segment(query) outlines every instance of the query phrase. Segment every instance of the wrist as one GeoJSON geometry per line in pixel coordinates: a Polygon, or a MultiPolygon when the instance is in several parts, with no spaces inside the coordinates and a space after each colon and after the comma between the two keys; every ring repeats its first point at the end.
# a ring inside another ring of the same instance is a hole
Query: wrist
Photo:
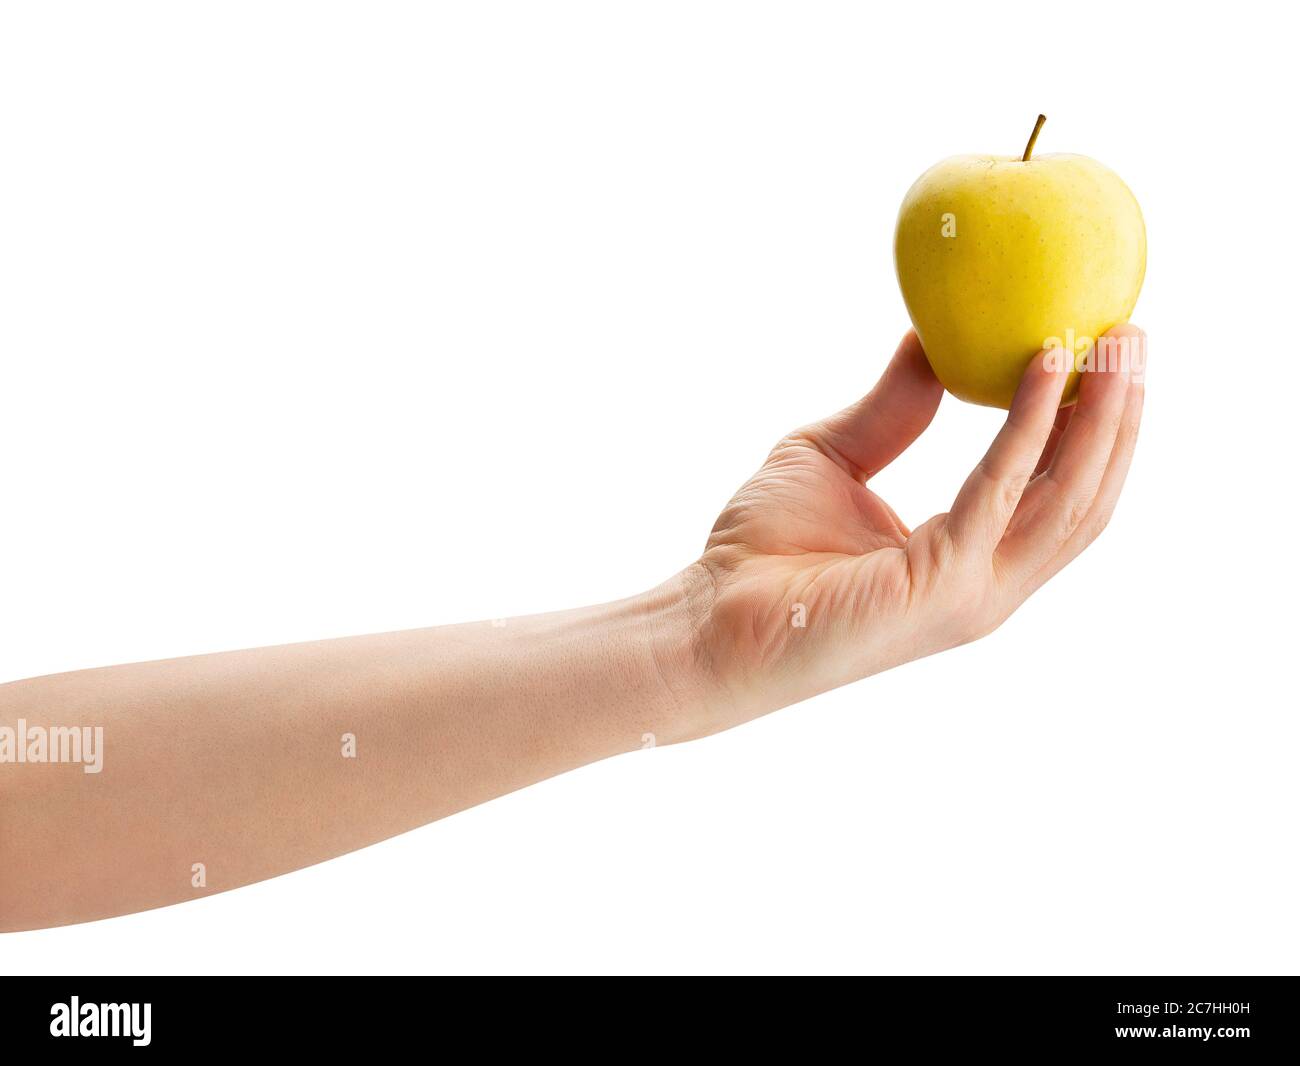
{"type": "Polygon", "coordinates": [[[697,562],[636,599],[644,628],[647,667],[662,695],[661,703],[667,709],[655,734],[655,744],[674,743],[709,735],[731,723],[734,696],[721,681],[707,637],[713,608],[714,586],[706,566],[697,562]]]}

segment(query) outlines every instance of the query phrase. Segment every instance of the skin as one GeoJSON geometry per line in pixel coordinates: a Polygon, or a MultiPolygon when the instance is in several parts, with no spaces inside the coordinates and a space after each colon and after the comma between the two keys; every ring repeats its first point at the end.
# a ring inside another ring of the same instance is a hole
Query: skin
{"type": "MultiPolygon", "coordinates": [[[[1019,158],[967,155],[946,159],[923,174],[905,195],[894,236],[896,269],[906,306],[937,375],[949,391],[971,402],[1008,409],[1026,363],[1054,337],[1064,344],[1072,334],[1077,355],[1113,324],[1126,322],[1137,301],[1147,264],[1145,228],[1138,202],[1122,180],[1105,166],[1084,156],[1063,154],[1019,158]]],[[[1078,380],[1071,381],[1066,397],[1073,400],[1078,380]]]]}
{"type": "MultiPolygon", "coordinates": [[[[169,904],[264,879],[350,851],[575,767],[625,751],[704,736],[857,679],[986,635],[1101,533],[1115,507],[1136,443],[1144,389],[1135,365],[1106,365],[1084,374],[1077,405],[1058,410],[1069,372],[1062,360],[1039,356],[1026,369],[1005,424],[947,512],[910,531],[867,483],[929,425],[943,393],[914,334],[907,335],[873,392],[840,413],[787,435],[719,516],[700,559],[656,589],[620,602],[555,614],[115,667],[0,685],[0,727],[31,723],[104,727],[103,770],[90,776],[73,764],[0,764],[0,931],[80,922],[169,904]],[[344,733],[355,735],[357,758],[342,757],[344,733]],[[207,884],[195,886],[194,863],[204,864],[207,884]]],[[[1112,333],[1139,342],[1140,331],[1124,325],[1112,333]]]]}

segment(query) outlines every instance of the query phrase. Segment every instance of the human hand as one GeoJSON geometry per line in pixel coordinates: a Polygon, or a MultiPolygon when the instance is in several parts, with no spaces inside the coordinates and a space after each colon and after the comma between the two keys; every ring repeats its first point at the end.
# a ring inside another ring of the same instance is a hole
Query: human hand
{"type": "Polygon", "coordinates": [[[1047,351],[1030,362],[1002,430],[960,491],[951,509],[910,531],[888,504],[868,487],[871,478],[906,449],[931,422],[943,392],[914,333],[908,332],[878,385],[862,400],[837,414],[787,435],[721,513],[700,561],[688,572],[697,623],[696,660],[716,683],[722,698],[708,701],[692,735],[705,735],[881,670],[982,637],[997,628],[1027,597],[1097,538],[1113,512],[1134,451],[1142,407],[1145,337],[1138,328],[1121,324],[1102,337],[1081,377],[1077,404],[1060,407],[1071,360],[1047,351]]]}

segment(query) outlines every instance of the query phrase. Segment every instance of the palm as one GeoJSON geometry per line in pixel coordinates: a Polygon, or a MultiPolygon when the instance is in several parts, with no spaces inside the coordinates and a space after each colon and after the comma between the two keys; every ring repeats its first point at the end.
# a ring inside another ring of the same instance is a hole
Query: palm
{"type": "Polygon", "coordinates": [[[710,537],[702,563],[711,570],[715,590],[713,638],[731,670],[744,677],[795,677],[800,686],[787,692],[768,684],[768,696],[780,703],[791,702],[869,671],[859,654],[843,655],[845,641],[869,656],[870,648],[860,638],[868,617],[878,624],[908,601],[907,531],[884,502],[838,461],[798,435],[781,443],[761,470],[739,492],[720,517],[710,537]],[[801,650],[799,670],[774,670],[801,650]],[[833,670],[852,662],[848,675],[838,677],[833,670]]]}
{"type": "MultiPolygon", "coordinates": [[[[913,335],[909,335],[878,388],[866,399],[829,420],[786,437],[722,512],[711,534],[703,559],[714,593],[710,636],[726,669],[738,677],[773,676],[775,666],[798,654],[803,668],[791,673],[811,692],[843,681],[833,671],[845,669],[844,645],[856,647],[847,670],[856,676],[870,668],[871,642],[862,640],[864,630],[906,610],[911,572],[908,561],[909,532],[886,502],[866,486],[867,479],[906,447],[931,420],[942,393],[913,335]]],[[[786,702],[806,692],[781,693],[786,702]]]]}
{"type": "MultiPolygon", "coordinates": [[[[1067,374],[1050,357],[1031,361],[1003,430],[965,484],[951,510],[910,533],[887,503],[866,486],[871,477],[907,448],[931,421],[943,393],[914,334],[908,334],[876,388],[859,403],[785,438],[721,513],[698,567],[707,596],[700,652],[735,697],[736,717],[747,717],[989,632],[1028,595],[1087,546],[1109,519],[1132,455],[1142,403],[1140,378],[1131,382],[1127,371],[1084,374],[1078,399],[1087,416],[1071,420],[1071,407],[1057,412],[1067,374]]],[[[1106,333],[1111,338],[1145,347],[1141,332],[1125,324],[1106,333]]]]}
{"type": "Polygon", "coordinates": [[[809,440],[796,434],[779,445],[764,466],[740,491],[720,518],[710,537],[709,547],[738,543],[763,556],[825,555],[858,556],[887,547],[901,547],[908,533],[889,506],[846,467],[809,440]]]}

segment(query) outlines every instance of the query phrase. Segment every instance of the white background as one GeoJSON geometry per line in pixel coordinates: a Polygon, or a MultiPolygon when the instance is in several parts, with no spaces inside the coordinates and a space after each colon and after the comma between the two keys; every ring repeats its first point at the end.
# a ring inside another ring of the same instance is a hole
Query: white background
{"type": "MultiPolygon", "coordinates": [[[[3,972],[850,971],[897,973],[1295,973],[1300,959],[1295,623],[1295,149],[1291,44],[1265,8],[1236,3],[1208,17],[1165,5],[650,4],[6,4],[0,25],[0,679],[208,651],[541,611],[616,598],[654,585],[696,557],[717,511],[783,432],[850,402],[870,386],[908,324],[891,266],[894,213],[911,180],[945,154],[1019,151],[1039,110],[1050,116],[1037,150],[1088,153],[1118,170],[1143,204],[1151,245],[1147,281],[1134,318],[1151,333],[1147,421],[1124,501],[1103,539],[988,640],[890,672],[709,740],[615,758],[310,870],[166,910],[0,939],[3,972]]],[[[999,414],[946,400],[930,433],[877,483],[906,521],[943,511],[999,424],[999,414]]]]}

